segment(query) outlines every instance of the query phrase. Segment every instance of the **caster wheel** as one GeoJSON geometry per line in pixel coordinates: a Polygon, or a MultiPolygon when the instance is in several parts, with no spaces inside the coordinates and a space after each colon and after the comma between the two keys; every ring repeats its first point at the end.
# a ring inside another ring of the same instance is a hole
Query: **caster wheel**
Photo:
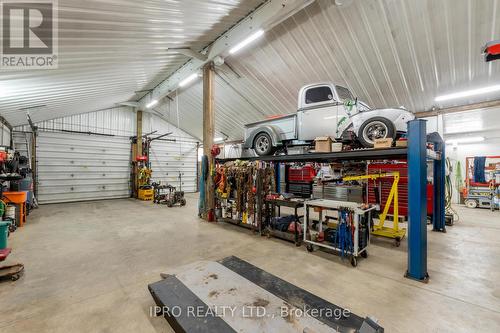
{"type": "Polygon", "coordinates": [[[357,267],[357,258],[353,256],[352,255],[350,262],[353,267],[357,267]]]}
{"type": "Polygon", "coordinates": [[[298,247],[299,247],[303,244],[299,241],[297,242],[295,242],[295,246],[298,247]]]}
{"type": "Polygon", "coordinates": [[[11,276],[11,280],[14,281],[18,280],[20,277],[18,274],[13,275],[11,276]]]}
{"type": "Polygon", "coordinates": [[[313,252],[314,250],[314,248],[312,244],[308,244],[307,243],[306,248],[308,252],[313,252]]]}
{"type": "Polygon", "coordinates": [[[366,250],[362,252],[361,255],[362,258],[367,258],[368,257],[368,253],[366,250]]]}
{"type": "Polygon", "coordinates": [[[401,239],[400,237],[396,237],[395,240],[395,246],[398,247],[399,247],[401,243],[401,239]]]}

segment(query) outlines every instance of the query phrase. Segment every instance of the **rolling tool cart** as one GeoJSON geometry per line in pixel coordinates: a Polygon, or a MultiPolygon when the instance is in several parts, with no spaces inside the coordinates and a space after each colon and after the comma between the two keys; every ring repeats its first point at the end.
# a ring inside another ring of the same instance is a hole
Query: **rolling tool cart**
{"type": "Polygon", "coordinates": [[[369,245],[370,226],[372,218],[372,211],[376,208],[361,204],[339,201],[320,199],[315,200],[305,201],[305,213],[303,230],[304,234],[303,239],[307,249],[310,252],[314,251],[314,246],[339,252],[342,258],[348,256],[353,267],[357,267],[357,258],[360,256],[366,258],[368,255],[367,249],[369,245]],[[337,223],[331,225],[327,223],[328,227],[324,230],[323,211],[338,211],[338,216],[337,223]],[[312,222],[310,211],[312,208],[319,213],[319,222],[315,227],[312,222]]]}
{"type": "Polygon", "coordinates": [[[282,239],[294,242],[297,247],[301,245],[302,228],[300,224],[300,217],[298,214],[298,209],[303,207],[304,205],[303,201],[274,199],[266,199],[265,202],[266,219],[262,226],[263,233],[269,237],[272,236],[282,239]],[[295,214],[283,217],[281,215],[281,207],[288,207],[294,209],[294,213],[295,214]],[[275,214],[277,209],[277,215],[275,214]]]}

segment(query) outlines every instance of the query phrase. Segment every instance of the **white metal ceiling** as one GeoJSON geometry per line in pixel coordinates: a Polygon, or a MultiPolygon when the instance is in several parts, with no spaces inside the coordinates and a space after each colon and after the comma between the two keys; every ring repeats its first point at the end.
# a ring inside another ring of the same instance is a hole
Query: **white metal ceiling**
{"type": "MultiPolygon", "coordinates": [[[[298,88],[307,83],[331,80],[346,85],[361,99],[376,107],[403,106],[415,112],[430,110],[433,106],[444,107],[466,104],[500,98],[500,94],[496,94],[452,101],[438,106],[433,99],[441,94],[498,83],[500,76],[500,61],[485,64],[480,49],[487,41],[500,38],[500,5],[498,0],[362,0],[353,0],[349,6],[339,7],[329,0],[317,0],[316,2],[266,33],[264,38],[236,55],[226,59],[235,72],[224,66],[218,72],[236,91],[223,85],[217,85],[217,105],[216,128],[230,135],[231,140],[241,138],[242,134],[240,124],[250,121],[260,120],[270,115],[291,113],[295,111],[298,88]],[[242,103],[233,103],[236,97],[242,103]]],[[[195,84],[185,94],[191,96],[185,103],[180,99],[184,122],[180,125],[192,132],[201,133],[201,87],[195,84]]]]}
{"type": "Polygon", "coordinates": [[[185,56],[178,54],[167,54],[167,48],[180,47],[203,48],[258,6],[263,0],[150,0],[144,1],[124,0],[88,1],[70,0],[59,0],[59,70],[0,71],[0,113],[13,125],[26,123],[26,114],[21,109],[44,105],[30,110],[32,120],[37,121],[112,107],[116,103],[141,97],[133,92],[152,88],[187,61],[185,56]]]}
{"type": "MultiPolygon", "coordinates": [[[[226,59],[231,68],[224,66],[218,69],[216,92],[216,127],[218,135],[225,134],[232,139],[242,138],[241,125],[270,115],[291,113],[295,111],[297,91],[305,83],[330,80],[347,85],[361,99],[376,107],[402,105],[415,112],[431,109],[435,105],[434,98],[440,94],[497,83],[500,76],[500,62],[485,63],[480,53],[481,46],[489,40],[500,38],[500,0],[352,0],[349,6],[338,7],[330,0],[319,0],[266,33],[262,39],[239,53],[226,59]]],[[[61,27],[61,68],[57,71],[1,73],[0,85],[7,97],[0,97],[0,113],[14,123],[24,122],[24,114],[18,110],[29,105],[48,104],[45,108],[33,112],[36,121],[70,113],[80,113],[110,106],[114,103],[132,98],[133,91],[152,87],[187,60],[184,56],[166,54],[165,49],[170,46],[190,46],[201,49],[262,1],[158,1],[136,2],[130,1],[82,2],[62,0],[59,5],[63,8],[61,27]]],[[[202,116],[201,82],[197,82],[179,92],[179,125],[187,132],[201,138],[202,116]]],[[[175,97],[156,109],[176,125],[175,97]]],[[[453,101],[443,107],[499,98],[498,94],[453,101]]]]}

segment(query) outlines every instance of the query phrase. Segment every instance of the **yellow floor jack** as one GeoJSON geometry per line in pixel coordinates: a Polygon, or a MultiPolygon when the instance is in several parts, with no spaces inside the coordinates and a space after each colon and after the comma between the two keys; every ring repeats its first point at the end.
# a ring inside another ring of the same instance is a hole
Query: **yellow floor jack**
{"type": "Polygon", "coordinates": [[[343,181],[352,181],[375,180],[380,178],[393,177],[394,179],[387,201],[382,212],[379,216],[379,223],[374,225],[372,232],[372,234],[388,238],[395,239],[396,246],[399,246],[401,241],[406,234],[406,228],[399,228],[398,186],[400,176],[399,172],[386,172],[388,173],[383,173],[355,176],[348,176],[343,178],[343,181]],[[393,227],[386,227],[385,223],[389,209],[392,203],[393,205],[393,227]]]}

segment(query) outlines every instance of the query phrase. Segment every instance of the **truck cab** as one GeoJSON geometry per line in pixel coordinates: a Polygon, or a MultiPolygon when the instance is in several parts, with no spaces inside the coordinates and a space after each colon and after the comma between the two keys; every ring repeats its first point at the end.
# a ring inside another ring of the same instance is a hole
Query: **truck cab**
{"type": "Polygon", "coordinates": [[[347,88],[329,83],[321,83],[304,86],[299,92],[297,115],[298,128],[297,139],[304,141],[310,141],[319,136],[330,136],[336,138],[340,138],[349,123],[349,118],[358,113],[358,107],[352,94],[347,88]]]}

